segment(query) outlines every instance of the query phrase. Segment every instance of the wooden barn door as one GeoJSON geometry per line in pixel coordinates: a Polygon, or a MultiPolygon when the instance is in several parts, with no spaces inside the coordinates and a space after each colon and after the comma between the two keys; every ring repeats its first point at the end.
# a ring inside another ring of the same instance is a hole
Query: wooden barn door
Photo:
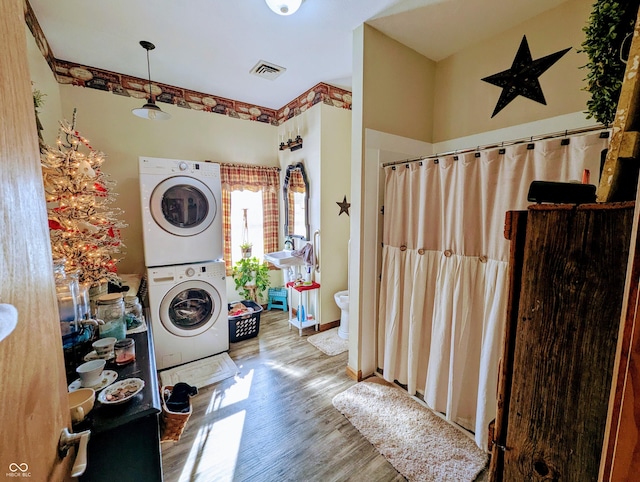
{"type": "Polygon", "coordinates": [[[507,420],[501,438],[504,466],[492,480],[516,481],[531,480],[558,480],[579,482],[597,480],[606,426],[609,399],[624,289],[634,207],[633,203],[614,203],[603,205],[533,206],[529,208],[521,279],[513,280],[521,289],[516,317],[508,322],[515,330],[510,391],[507,420]]]}

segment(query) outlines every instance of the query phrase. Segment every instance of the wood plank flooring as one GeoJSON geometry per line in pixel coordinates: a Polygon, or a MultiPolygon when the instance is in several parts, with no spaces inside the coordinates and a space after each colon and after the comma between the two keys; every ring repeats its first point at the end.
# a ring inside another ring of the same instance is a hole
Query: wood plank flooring
{"type": "Polygon", "coordinates": [[[263,481],[351,481],[384,482],[405,480],[393,467],[346,419],[331,403],[333,397],[356,383],[346,375],[347,353],[329,357],[308,343],[307,337],[315,333],[312,328],[304,330],[301,338],[295,328],[288,330],[287,313],[273,310],[262,312],[258,337],[231,344],[229,354],[239,368],[238,375],[202,389],[192,400],[193,412],[179,442],[162,442],[164,482],[263,481]]]}

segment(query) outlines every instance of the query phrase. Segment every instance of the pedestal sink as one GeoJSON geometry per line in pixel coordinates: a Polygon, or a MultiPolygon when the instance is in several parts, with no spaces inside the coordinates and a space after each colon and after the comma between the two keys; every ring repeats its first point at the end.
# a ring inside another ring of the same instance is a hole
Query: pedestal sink
{"type": "Polygon", "coordinates": [[[296,266],[301,266],[305,263],[302,258],[293,256],[292,251],[283,250],[278,252],[267,253],[264,255],[264,259],[269,262],[273,264],[277,267],[281,269],[285,269],[296,266]]]}

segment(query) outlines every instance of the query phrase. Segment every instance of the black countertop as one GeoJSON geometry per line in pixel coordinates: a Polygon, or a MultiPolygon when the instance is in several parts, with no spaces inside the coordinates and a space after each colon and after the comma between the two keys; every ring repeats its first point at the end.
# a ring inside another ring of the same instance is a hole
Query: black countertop
{"type": "Polygon", "coordinates": [[[106,363],[105,369],[115,371],[119,374],[116,382],[128,378],[141,378],[146,384],[141,392],[130,400],[120,405],[105,405],[100,403],[97,392],[94,407],[83,422],[74,425],[74,431],[90,429],[92,433],[97,434],[111,430],[147,416],[161,413],[161,404],[156,369],[153,342],[150,323],[147,322],[147,332],[127,335],[127,338],[131,338],[135,341],[136,361],[123,366],[118,366],[111,362],[106,363]]]}

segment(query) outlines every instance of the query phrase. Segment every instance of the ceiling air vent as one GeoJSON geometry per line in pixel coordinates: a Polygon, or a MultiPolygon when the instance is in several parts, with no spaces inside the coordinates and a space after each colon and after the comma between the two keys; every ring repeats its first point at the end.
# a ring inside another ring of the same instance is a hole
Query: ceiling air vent
{"type": "Polygon", "coordinates": [[[265,79],[272,80],[276,79],[281,74],[286,71],[286,68],[265,61],[261,60],[250,70],[250,73],[265,79]]]}

